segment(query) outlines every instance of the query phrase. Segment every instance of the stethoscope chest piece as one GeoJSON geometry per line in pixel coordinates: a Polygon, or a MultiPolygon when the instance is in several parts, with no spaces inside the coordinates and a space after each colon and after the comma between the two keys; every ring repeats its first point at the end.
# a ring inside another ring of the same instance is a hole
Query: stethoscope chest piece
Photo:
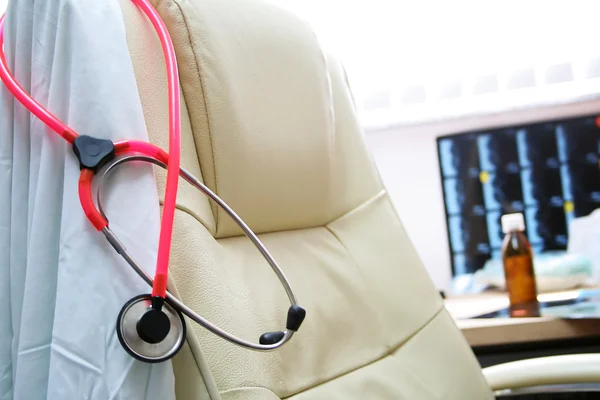
{"type": "Polygon", "coordinates": [[[165,361],[173,357],[182,348],[185,338],[186,330],[185,321],[181,313],[161,298],[154,298],[147,293],[133,298],[125,304],[118,315],[117,324],[117,335],[121,344],[128,353],[135,358],[144,362],[155,363],[165,361]]]}
{"type": "Polygon", "coordinates": [[[146,294],[135,297],[125,304],[118,315],[116,330],[120,343],[131,356],[144,362],[155,363],[171,359],[182,347],[187,333],[184,316],[225,340],[248,349],[267,351],[277,349],[290,340],[305,319],[306,311],[297,304],[296,297],[283,271],[260,239],[231,207],[199,179],[181,167],[181,135],[179,78],[175,50],[166,26],[158,13],[148,0],[134,0],[150,20],[158,33],[166,62],[169,99],[169,152],[149,142],[134,140],[113,141],[79,134],[54,116],[37,102],[16,82],[7,65],[3,50],[3,39],[4,16],[0,14],[0,78],[19,102],[70,144],[79,162],[81,171],[78,186],[80,202],[85,215],[96,230],[101,231],[115,250],[152,289],[152,294],[146,294]],[[262,255],[276,275],[285,291],[290,304],[284,330],[265,332],[259,339],[259,344],[240,338],[212,323],[167,291],[169,261],[178,186],[178,175],[207,196],[231,217],[262,255]],[[92,196],[93,177],[105,166],[102,179],[119,165],[134,161],[150,162],[167,170],[163,215],[161,226],[154,279],[139,265],[111,229],[101,201],[101,182],[97,189],[97,206],[92,196]]]}

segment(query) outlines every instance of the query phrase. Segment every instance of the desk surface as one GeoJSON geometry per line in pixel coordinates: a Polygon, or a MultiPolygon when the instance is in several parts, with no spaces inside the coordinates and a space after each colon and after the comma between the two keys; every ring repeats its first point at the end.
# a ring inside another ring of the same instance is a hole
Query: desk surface
{"type": "MultiPolygon", "coordinates": [[[[588,318],[564,319],[551,317],[531,318],[501,318],[469,319],[475,316],[499,310],[508,306],[508,299],[505,293],[490,292],[481,294],[450,297],[446,300],[446,307],[452,316],[472,347],[481,347],[505,345],[532,342],[584,338],[596,336],[600,337],[600,319],[588,318]]],[[[540,295],[540,300],[554,298],[562,298],[576,295],[576,291],[540,295]]]]}

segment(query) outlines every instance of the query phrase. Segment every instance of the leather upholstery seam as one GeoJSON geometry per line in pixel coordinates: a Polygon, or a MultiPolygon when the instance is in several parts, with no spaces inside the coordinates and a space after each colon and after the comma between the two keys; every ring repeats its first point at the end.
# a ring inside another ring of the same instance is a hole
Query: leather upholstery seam
{"type": "Polygon", "coordinates": [[[201,351],[198,343],[192,344],[192,341],[197,341],[197,337],[191,340],[187,336],[195,334],[188,329],[185,340],[188,346],[194,362],[206,389],[211,400],[218,400],[218,398],[214,396],[215,392],[220,396],[218,392],[218,388],[214,388],[206,379],[204,375],[204,369],[198,361],[196,351],[201,351]]]}
{"type": "MultiPolygon", "coordinates": [[[[175,0],[174,3],[179,10],[187,35],[189,46],[194,57],[194,62],[202,91],[202,97],[206,116],[208,135],[208,139],[210,144],[211,156],[214,178],[214,192],[218,194],[217,175],[216,163],[214,156],[214,149],[208,103],[206,96],[206,87],[203,74],[198,62],[199,59],[192,41],[192,37],[187,17],[182,8],[179,0],[175,0]]],[[[215,236],[218,231],[219,221],[219,211],[217,206],[212,202],[210,202],[211,208],[215,222],[215,236]]],[[[194,130],[192,118],[190,118],[190,123],[192,126],[192,136],[198,157],[198,147],[196,142],[196,138],[194,134],[194,130]]],[[[188,115],[192,115],[189,112],[189,107],[186,100],[186,108],[188,108],[188,115]]],[[[186,90],[182,87],[185,96],[186,90]]]]}
{"type": "MultiPolygon", "coordinates": [[[[176,211],[180,211],[190,216],[199,223],[208,231],[210,232],[210,228],[206,225],[198,215],[189,208],[185,206],[179,205],[181,204],[176,204],[175,209],[176,211]]],[[[164,200],[161,199],[159,202],[160,206],[164,206],[164,200]]]]}
{"type": "Polygon", "coordinates": [[[329,224],[324,226],[324,227],[335,239],[344,249],[348,254],[352,260],[354,265],[357,269],[358,270],[361,277],[361,278],[365,279],[366,277],[363,272],[363,271],[360,267],[359,263],[353,258],[349,248],[348,248],[336,233],[330,228],[329,224]]]}
{"type": "Polygon", "coordinates": [[[415,337],[432,323],[446,308],[442,305],[426,322],[413,333],[396,346],[394,346],[389,350],[379,357],[367,363],[330,378],[316,385],[310,387],[289,395],[281,400],[285,400],[297,395],[314,389],[344,377],[364,368],[366,368],[388,357],[392,356],[407,343],[415,337]]]}
{"type": "Polygon", "coordinates": [[[271,393],[278,398],[280,397],[274,392],[270,389],[262,386],[243,386],[245,387],[241,387],[229,389],[224,391],[220,393],[222,396],[226,394],[231,393],[238,391],[250,390],[257,389],[261,389],[267,391],[271,393]]]}
{"type": "Polygon", "coordinates": [[[179,205],[176,205],[176,209],[185,213],[192,217],[198,222],[206,229],[210,232],[210,229],[203,222],[199,216],[187,207],[179,205]]]}
{"type": "Polygon", "coordinates": [[[356,212],[361,209],[366,207],[375,202],[386,195],[387,191],[383,189],[373,196],[364,201],[355,207],[336,218],[327,224],[326,226],[330,225],[356,212]]]}
{"type": "MultiPolygon", "coordinates": [[[[184,24],[187,35],[187,40],[193,55],[202,91],[202,97],[204,102],[207,121],[208,135],[211,148],[211,152],[213,167],[213,171],[215,178],[215,192],[217,192],[216,167],[214,159],[214,152],[212,142],[212,136],[210,126],[210,119],[208,113],[208,107],[202,77],[198,63],[198,59],[192,41],[188,22],[179,1],[176,0],[172,2],[176,5],[184,24]]],[[[193,359],[211,399],[216,399],[220,398],[218,388],[213,387],[207,380],[204,374],[211,374],[210,370],[206,371],[200,364],[197,355],[194,350],[195,346],[191,346],[190,339],[186,338],[193,359]]],[[[176,204],[176,210],[182,211],[195,219],[210,232],[211,230],[201,221],[199,217],[186,208],[176,204]]],[[[192,138],[198,158],[200,159],[196,138],[194,134],[194,124],[191,117],[190,122],[192,129],[192,138]]],[[[218,227],[218,209],[215,213],[214,205],[211,202],[211,210],[213,210],[213,216],[215,219],[215,235],[218,227]]],[[[187,111],[191,116],[187,99],[185,86],[181,85],[187,111]]]]}
{"type": "MultiPolygon", "coordinates": [[[[350,249],[335,232],[329,225],[325,225],[324,227],[342,247],[352,261],[352,265],[355,267],[364,284],[368,286],[367,290],[371,291],[375,289],[372,285],[369,284],[364,271],[361,267],[361,265],[355,257],[353,257],[353,254],[350,249]]],[[[367,303],[376,311],[377,321],[382,324],[385,319],[375,301],[374,301],[369,298],[363,300],[367,303]]]]}
{"type": "MultiPolygon", "coordinates": [[[[304,227],[296,228],[289,228],[277,230],[269,231],[265,231],[255,232],[258,236],[273,234],[283,232],[290,232],[306,230],[311,229],[323,228],[324,227],[329,230],[328,226],[347,216],[348,216],[362,208],[366,207],[375,202],[386,195],[387,191],[384,189],[379,192],[375,195],[369,198],[354,208],[340,216],[329,222],[323,225],[308,226],[304,227]]],[[[246,236],[242,233],[228,236],[218,237],[217,241],[224,240],[242,237],[246,236]]]]}

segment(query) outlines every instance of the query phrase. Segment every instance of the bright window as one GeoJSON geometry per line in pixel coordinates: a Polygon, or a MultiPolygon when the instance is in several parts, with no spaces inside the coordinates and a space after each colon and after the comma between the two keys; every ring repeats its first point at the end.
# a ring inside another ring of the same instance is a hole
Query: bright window
{"type": "Polygon", "coordinates": [[[597,32],[600,3],[596,0],[551,1],[543,0],[485,2],[474,0],[386,0],[353,1],[343,0],[271,0],[295,11],[309,21],[325,45],[334,49],[346,66],[355,94],[363,123],[371,127],[402,124],[553,103],[561,103],[597,95],[600,91],[600,49],[597,32]]]}

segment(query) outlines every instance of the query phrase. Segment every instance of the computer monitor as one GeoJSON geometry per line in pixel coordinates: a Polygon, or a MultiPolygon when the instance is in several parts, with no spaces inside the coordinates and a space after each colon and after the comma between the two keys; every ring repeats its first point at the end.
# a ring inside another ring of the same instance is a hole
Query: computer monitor
{"type": "Polygon", "coordinates": [[[600,118],[597,114],[564,119],[445,135],[437,138],[437,144],[453,276],[472,273],[483,267],[487,260],[500,256],[503,235],[500,224],[500,216],[507,213],[521,212],[525,215],[527,234],[535,253],[550,250],[567,249],[569,221],[574,218],[587,215],[600,206],[600,118]]]}

